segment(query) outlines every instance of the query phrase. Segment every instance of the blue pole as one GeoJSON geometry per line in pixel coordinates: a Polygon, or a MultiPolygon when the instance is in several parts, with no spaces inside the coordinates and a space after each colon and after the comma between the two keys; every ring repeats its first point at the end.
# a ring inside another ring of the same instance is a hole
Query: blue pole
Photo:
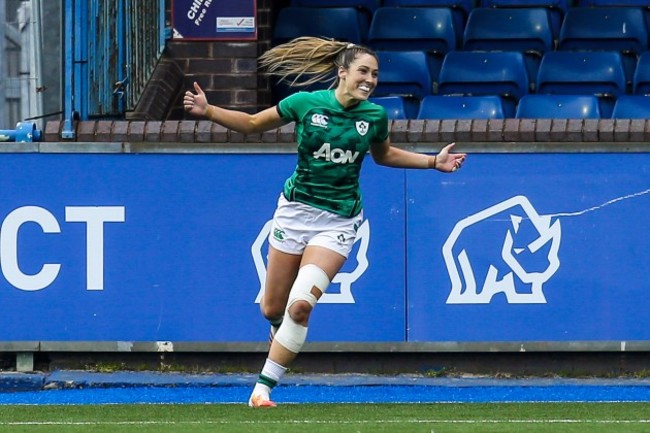
{"type": "Polygon", "coordinates": [[[0,130],[0,142],[36,142],[41,140],[41,131],[36,128],[36,123],[24,122],[19,122],[15,130],[0,130]]]}
{"type": "Polygon", "coordinates": [[[65,0],[64,42],[65,51],[64,58],[64,122],[61,134],[63,139],[75,139],[74,119],[79,116],[76,110],[74,86],[75,88],[74,47],[75,49],[74,36],[75,8],[75,0],[65,0]]]}

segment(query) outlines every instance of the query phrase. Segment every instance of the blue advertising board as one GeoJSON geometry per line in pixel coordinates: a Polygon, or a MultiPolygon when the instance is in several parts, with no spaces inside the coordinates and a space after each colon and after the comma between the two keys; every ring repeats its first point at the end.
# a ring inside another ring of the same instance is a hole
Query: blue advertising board
{"type": "Polygon", "coordinates": [[[177,39],[198,40],[253,40],[257,39],[256,0],[172,0],[172,17],[173,37],[177,39]]]}
{"type": "Polygon", "coordinates": [[[650,154],[563,154],[473,155],[458,176],[434,178],[413,170],[407,174],[408,232],[408,341],[479,341],[622,341],[650,339],[650,280],[647,275],[650,252],[650,154]]]}
{"type": "MultiPolygon", "coordinates": [[[[364,221],[349,260],[331,284],[310,321],[309,342],[549,342],[650,340],[650,280],[646,276],[650,254],[650,215],[650,154],[530,154],[472,154],[462,170],[450,176],[431,171],[390,169],[366,162],[361,179],[365,205],[364,221]]],[[[3,195],[0,208],[0,341],[118,341],[261,342],[267,339],[268,326],[258,310],[263,287],[269,223],[283,183],[295,166],[294,154],[62,154],[1,154],[3,195]]]]}
{"type": "MultiPolygon", "coordinates": [[[[261,316],[258,303],[265,267],[267,228],[284,181],[294,169],[297,155],[81,154],[2,154],[1,182],[4,187],[0,207],[0,341],[162,341],[241,342],[264,341],[268,338],[268,324],[261,316]]],[[[310,320],[310,341],[403,341],[405,337],[405,283],[403,193],[398,189],[387,194],[382,185],[403,185],[403,171],[385,169],[370,163],[362,177],[366,199],[366,219],[348,262],[334,280],[310,320]]]]}

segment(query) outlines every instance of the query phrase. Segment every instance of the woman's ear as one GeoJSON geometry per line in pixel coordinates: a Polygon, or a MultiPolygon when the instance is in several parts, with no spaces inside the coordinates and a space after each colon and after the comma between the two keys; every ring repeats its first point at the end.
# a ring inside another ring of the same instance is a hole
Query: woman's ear
{"type": "Polygon", "coordinates": [[[339,66],[337,71],[337,75],[339,80],[344,79],[347,75],[347,69],[342,66],[339,66]]]}

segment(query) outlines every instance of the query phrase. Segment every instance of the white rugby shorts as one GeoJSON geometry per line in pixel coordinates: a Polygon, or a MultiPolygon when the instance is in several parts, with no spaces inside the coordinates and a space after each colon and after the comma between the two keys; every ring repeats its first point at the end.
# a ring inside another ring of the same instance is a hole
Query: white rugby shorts
{"type": "Polygon", "coordinates": [[[301,255],[307,246],[319,246],[327,248],[347,258],[353,246],[357,230],[363,222],[363,211],[356,216],[349,218],[299,202],[289,201],[281,193],[274,213],[272,226],[269,236],[269,244],[278,250],[290,254],[301,255]]]}

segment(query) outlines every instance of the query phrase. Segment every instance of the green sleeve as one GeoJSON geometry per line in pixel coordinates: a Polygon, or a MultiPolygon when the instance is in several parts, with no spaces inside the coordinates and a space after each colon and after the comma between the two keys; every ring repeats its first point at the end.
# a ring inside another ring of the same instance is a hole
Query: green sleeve
{"type": "Polygon", "coordinates": [[[389,135],[388,124],[388,118],[386,110],[382,107],[380,107],[380,113],[378,117],[378,120],[376,128],[376,136],[377,142],[384,142],[389,135]]]}
{"type": "Polygon", "coordinates": [[[282,119],[290,121],[296,121],[300,119],[305,106],[305,102],[309,95],[309,92],[297,92],[285,98],[278,103],[278,112],[282,119]]]}

